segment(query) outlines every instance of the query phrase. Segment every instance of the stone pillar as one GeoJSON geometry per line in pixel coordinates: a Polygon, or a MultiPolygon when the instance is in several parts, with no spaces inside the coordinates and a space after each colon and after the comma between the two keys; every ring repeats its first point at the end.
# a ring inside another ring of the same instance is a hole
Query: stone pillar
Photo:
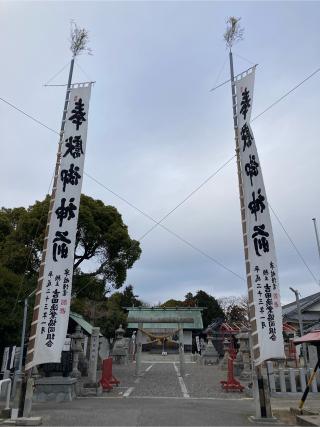
{"type": "Polygon", "coordinates": [[[142,328],[143,324],[142,323],[138,323],[138,328],[136,340],[137,347],[136,356],[136,360],[135,375],[138,376],[139,376],[140,372],[141,361],[142,343],[142,328]]]}
{"type": "Polygon", "coordinates": [[[89,367],[88,375],[90,383],[96,383],[97,381],[97,364],[98,358],[99,344],[99,340],[100,328],[98,327],[94,327],[93,329],[92,327],[92,332],[90,346],[89,367]]]}
{"type": "Polygon", "coordinates": [[[179,329],[179,352],[180,376],[182,376],[182,378],[185,374],[185,370],[184,351],[184,345],[183,330],[183,326],[180,324],[178,325],[179,329]]]}

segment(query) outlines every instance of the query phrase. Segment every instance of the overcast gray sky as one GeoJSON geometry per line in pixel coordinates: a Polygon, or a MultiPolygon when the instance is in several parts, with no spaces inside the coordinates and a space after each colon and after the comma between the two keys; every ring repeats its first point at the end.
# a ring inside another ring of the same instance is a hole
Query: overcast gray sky
{"type": "MultiPolygon", "coordinates": [[[[241,16],[246,38],[234,47],[236,74],[257,63],[253,116],[257,115],[320,66],[319,53],[320,2],[152,2],[2,2],[0,6],[1,50],[1,96],[55,129],[59,130],[65,89],[60,87],[42,87],[48,80],[70,61],[69,32],[71,18],[89,30],[94,56],[80,56],[73,81],[95,80],[90,106],[87,153],[85,171],[158,221],[234,154],[234,147],[230,87],[226,85],[210,93],[211,87],[229,78],[226,48],[223,41],[226,20],[229,15],[241,16]]],[[[319,279],[320,269],[312,220],[314,216],[320,221],[319,172],[320,148],[319,141],[319,73],[252,124],[259,153],[269,200],[315,276],[319,279]]],[[[158,227],[141,241],[142,257],[129,272],[127,284],[132,283],[139,297],[151,303],[184,297],[187,292],[202,289],[216,297],[246,294],[246,283],[158,227]]],[[[164,225],[244,278],[244,267],[236,163],[232,162],[164,221],[164,225]]],[[[58,137],[0,101],[1,157],[1,205],[6,207],[27,206],[45,198],[53,172],[58,137]]],[[[298,256],[276,219],[272,217],[279,268],[282,302],[293,300],[288,286],[298,287],[303,297],[320,289],[298,256]]],[[[87,177],[84,181],[83,192],[118,208],[133,238],[139,239],[154,223],[87,177]]],[[[66,83],[67,67],[52,83],[66,83]]]]}

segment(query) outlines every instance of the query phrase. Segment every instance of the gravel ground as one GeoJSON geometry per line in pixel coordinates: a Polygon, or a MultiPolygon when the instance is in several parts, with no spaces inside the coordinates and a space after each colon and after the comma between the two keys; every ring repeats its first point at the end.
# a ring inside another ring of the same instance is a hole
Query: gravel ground
{"type": "Polygon", "coordinates": [[[208,365],[204,366],[196,364],[186,364],[186,374],[184,377],[184,381],[191,398],[192,397],[200,397],[204,398],[208,397],[233,398],[241,398],[245,397],[244,392],[224,392],[219,381],[227,379],[227,372],[220,369],[219,366],[213,365],[208,365]]]}
{"type": "Polygon", "coordinates": [[[141,376],[135,377],[135,362],[128,365],[113,365],[113,374],[120,380],[120,387],[113,390],[108,394],[118,396],[124,394],[130,387],[129,395],[124,397],[186,397],[186,393],[191,398],[246,398],[245,393],[235,392],[224,392],[219,381],[227,378],[227,372],[220,369],[219,366],[202,366],[195,363],[185,363],[185,375],[182,382],[178,377],[179,363],[175,363],[176,369],[173,362],[163,363],[159,362],[157,358],[153,363],[150,355],[147,362],[141,364],[141,376]]]}
{"type": "Polygon", "coordinates": [[[131,395],[133,397],[182,397],[182,394],[177,375],[173,363],[157,363],[148,366],[152,366],[148,372],[144,371],[143,375],[139,378],[138,383],[135,383],[135,388],[131,395]]]}

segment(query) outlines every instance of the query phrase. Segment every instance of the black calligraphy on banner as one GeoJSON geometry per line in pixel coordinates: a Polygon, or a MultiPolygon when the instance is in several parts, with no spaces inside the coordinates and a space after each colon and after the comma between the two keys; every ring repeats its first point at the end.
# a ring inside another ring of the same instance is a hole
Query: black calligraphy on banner
{"type": "Polygon", "coordinates": [[[81,175],[77,172],[79,172],[79,168],[78,166],[74,166],[73,162],[72,164],[70,164],[69,170],[64,168],[61,172],[61,180],[63,183],[63,192],[65,192],[66,186],[68,184],[75,186],[78,185],[80,178],[81,180],[81,175]]]}
{"type": "Polygon", "coordinates": [[[57,256],[59,256],[64,259],[68,257],[68,247],[67,245],[71,243],[71,240],[67,238],[68,234],[69,234],[68,231],[60,232],[62,231],[57,231],[55,234],[56,237],[53,240],[53,259],[56,263],[57,261],[57,256]]]}
{"type": "Polygon", "coordinates": [[[82,144],[82,140],[81,136],[70,136],[69,138],[65,140],[66,142],[65,147],[66,145],[67,149],[63,156],[64,157],[68,156],[69,155],[73,157],[74,159],[78,158],[82,155],[84,154],[82,144]]]}
{"type": "Polygon", "coordinates": [[[84,163],[86,151],[87,128],[88,120],[88,108],[91,89],[91,85],[81,85],[72,85],[69,92],[69,98],[64,125],[64,133],[61,143],[59,154],[60,163],[54,188],[53,199],[50,208],[50,221],[47,231],[47,240],[44,263],[41,273],[42,288],[37,293],[37,301],[39,313],[36,324],[34,349],[26,364],[28,370],[34,366],[46,363],[59,363],[68,325],[72,288],[72,282],[79,210],[80,206],[81,190],[84,171],[84,163]]]}
{"type": "Polygon", "coordinates": [[[246,175],[250,177],[251,186],[253,186],[253,183],[252,178],[258,176],[258,169],[259,165],[255,160],[255,155],[249,155],[249,162],[245,164],[245,169],[246,175]]]}
{"type": "Polygon", "coordinates": [[[250,93],[246,87],[245,89],[242,93],[241,107],[240,112],[243,116],[244,120],[246,120],[246,117],[249,109],[251,105],[250,93]]]}
{"type": "Polygon", "coordinates": [[[258,306],[259,310],[258,313],[261,326],[262,330],[263,329],[267,327],[266,323],[265,308],[263,298],[262,285],[262,281],[260,273],[259,274],[260,269],[258,265],[256,265],[254,269],[255,275],[255,280],[254,284],[256,291],[258,299],[258,306]]]}
{"type": "Polygon", "coordinates": [[[55,278],[56,285],[56,289],[53,290],[51,297],[51,305],[49,313],[49,318],[48,327],[45,345],[50,348],[54,345],[55,336],[56,336],[55,332],[57,319],[56,320],[59,306],[59,296],[60,292],[58,289],[61,278],[58,274],[55,278]]]}
{"type": "Polygon", "coordinates": [[[273,288],[273,290],[276,290],[277,288],[277,281],[276,276],[274,263],[272,262],[270,262],[271,281],[273,288]]]}
{"type": "Polygon", "coordinates": [[[62,227],[63,221],[65,219],[70,220],[75,217],[75,213],[74,213],[77,209],[73,202],[74,202],[75,198],[73,197],[69,199],[69,203],[67,206],[65,205],[66,201],[65,197],[61,199],[61,203],[59,207],[55,211],[57,219],[59,220],[59,227],[62,227]]]}
{"type": "Polygon", "coordinates": [[[245,123],[242,127],[240,133],[241,140],[243,141],[243,151],[244,153],[245,149],[250,147],[254,141],[253,136],[247,123],[245,123]]]}
{"type": "Polygon", "coordinates": [[[82,102],[82,98],[79,99],[79,100],[75,102],[75,107],[72,111],[73,115],[68,118],[76,125],[76,130],[79,130],[79,128],[86,119],[85,118],[86,113],[84,111],[84,103],[82,102]]]}
{"type": "Polygon", "coordinates": [[[248,207],[251,213],[255,215],[255,221],[257,221],[257,214],[258,212],[263,213],[264,210],[266,206],[265,206],[264,202],[265,198],[261,193],[261,189],[258,189],[257,194],[258,192],[258,196],[256,198],[255,192],[252,192],[252,200],[248,205],[248,207]]]}
{"type": "Polygon", "coordinates": [[[257,366],[266,360],[283,357],[283,340],[281,326],[281,309],[276,260],[271,221],[266,192],[264,185],[261,166],[259,159],[254,136],[251,126],[251,115],[253,100],[253,93],[255,70],[253,69],[237,78],[235,84],[237,103],[236,109],[237,113],[237,156],[239,163],[239,174],[241,175],[240,196],[242,200],[241,208],[242,220],[244,224],[243,228],[247,270],[250,313],[254,332],[257,336],[254,343],[254,349],[259,349],[254,356],[254,362],[257,366]]]}
{"type": "Polygon", "coordinates": [[[46,333],[47,320],[48,318],[49,305],[48,300],[49,302],[50,298],[48,295],[50,295],[51,291],[52,283],[53,272],[50,270],[48,274],[48,278],[45,290],[46,290],[45,294],[45,298],[44,307],[41,320],[41,324],[40,333],[41,335],[46,333]]]}
{"type": "Polygon", "coordinates": [[[268,325],[269,329],[268,330],[269,338],[270,340],[275,341],[277,337],[276,336],[276,329],[274,311],[272,296],[271,289],[269,282],[269,272],[268,268],[263,270],[264,282],[265,280],[264,289],[265,305],[267,316],[268,325]]]}
{"type": "Polygon", "coordinates": [[[260,252],[258,251],[262,251],[265,253],[269,252],[269,243],[267,239],[268,236],[269,238],[269,233],[265,231],[265,226],[263,223],[262,225],[256,226],[253,227],[254,232],[252,235],[254,242],[255,251],[257,256],[261,256],[260,252]]]}
{"type": "Polygon", "coordinates": [[[65,298],[68,294],[70,282],[70,273],[69,269],[65,269],[64,275],[63,286],[63,295],[65,298]]]}

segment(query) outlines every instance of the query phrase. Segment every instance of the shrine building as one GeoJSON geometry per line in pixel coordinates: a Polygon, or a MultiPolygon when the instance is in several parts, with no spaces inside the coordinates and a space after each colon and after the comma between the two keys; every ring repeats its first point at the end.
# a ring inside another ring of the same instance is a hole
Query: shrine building
{"type": "Polygon", "coordinates": [[[183,337],[184,351],[191,352],[195,342],[195,336],[199,334],[203,329],[202,312],[205,308],[193,307],[178,307],[174,308],[154,307],[126,307],[128,314],[128,325],[127,329],[133,333],[139,329],[142,331],[142,351],[149,351],[152,353],[161,353],[165,351],[169,353],[174,353],[178,352],[179,334],[179,329],[183,328],[183,337]]]}

